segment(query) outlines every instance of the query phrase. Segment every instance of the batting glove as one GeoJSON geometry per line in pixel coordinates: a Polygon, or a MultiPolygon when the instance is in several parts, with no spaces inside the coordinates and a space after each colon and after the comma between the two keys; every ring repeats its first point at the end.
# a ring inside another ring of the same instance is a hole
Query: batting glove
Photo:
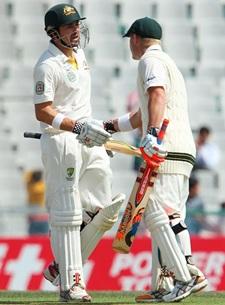
{"type": "Polygon", "coordinates": [[[147,132],[147,133],[141,142],[141,145],[139,146],[143,147],[144,152],[149,158],[153,158],[153,156],[155,156],[161,159],[165,159],[166,155],[167,157],[167,152],[163,147],[163,145],[158,143],[157,140],[157,131],[154,129],[156,128],[151,128],[151,130],[147,132]]]}
{"type": "Polygon", "coordinates": [[[111,134],[113,134],[113,133],[117,132],[117,131],[114,126],[113,120],[106,120],[108,121],[103,121],[103,125],[105,130],[111,134]]]}
{"type": "Polygon", "coordinates": [[[89,147],[100,146],[101,146],[108,141],[111,136],[111,134],[104,130],[102,122],[97,120],[92,120],[82,123],[77,122],[74,127],[73,132],[78,134],[77,138],[79,142],[80,143],[89,147]]]}

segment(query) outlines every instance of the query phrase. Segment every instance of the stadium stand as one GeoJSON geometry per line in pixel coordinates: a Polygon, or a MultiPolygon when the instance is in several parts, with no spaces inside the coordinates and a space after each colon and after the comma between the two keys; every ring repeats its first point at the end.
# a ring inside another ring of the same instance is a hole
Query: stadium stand
{"type": "Polygon", "coordinates": [[[191,16],[195,23],[198,24],[202,23],[219,22],[223,19],[223,14],[222,5],[220,1],[221,0],[212,0],[214,1],[208,0],[190,0],[191,8],[191,16]]]}
{"type": "MultiPolygon", "coordinates": [[[[130,24],[139,17],[150,16],[155,18],[161,22],[164,30],[163,41],[163,47],[174,58],[185,77],[188,92],[190,121],[194,132],[200,125],[208,123],[213,129],[216,143],[224,150],[225,116],[225,48],[224,40],[225,32],[225,0],[101,0],[71,0],[67,2],[76,5],[87,19],[90,30],[90,43],[86,51],[92,75],[92,97],[93,113],[96,118],[103,119],[123,114],[126,110],[127,95],[136,88],[136,63],[130,58],[128,39],[121,39],[121,35],[130,24]]],[[[25,192],[22,180],[22,170],[29,170],[42,167],[38,140],[30,140],[22,138],[24,130],[39,131],[39,125],[34,116],[32,100],[33,89],[32,76],[33,66],[41,52],[45,49],[49,41],[44,31],[43,16],[48,7],[63,2],[58,0],[0,0],[0,15],[2,22],[0,30],[0,117],[1,121],[0,140],[0,189],[1,193],[0,206],[1,215],[0,222],[2,235],[13,234],[22,235],[27,231],[24,213],[25,192]],[[14,213],[9,216],[14,221],[15,229],[8,225],[8,206],[13,206],[14,213]]],[[[202,193],[207,201],[207,210],[218,209],[219,204],[225,197],[224,189],[225,177],[225,157],[222,155],[221,168],[215,170],[218,181],[216,186],[212,182],[213,177],[204,173],[199,177],[202,183],[202,193]]],[[[117,154],[111,161],[113,172],[113,192],[124,191],[128,196],[136,174],[132,169],[132,158],[117,154]]],[[[126,133],[117,137],[131,143],[132,136],[126,133]]]]}
{"type": "Polygon", "coordinates": [[[210,40],[214,40],[215,44],[218,40],[224,40],[225,36],[225,21],[223,20],[216,20],[216,21],[208,23],[206,22],[198,24],[197,29],[198,41],[200,44],[210,38],[210,40]]]}
{"type": "Polygon", "coordinates": [[[119,9],[119,20],[122,29],[129,27],[130,24],[136,19],[141,18],[144,16],[152,15],[152,6],[150,1],[142,0],[137,1],[133,0],[128,1],[124,0],[120,0],[122,1],[118,1],[119,9]]]}
{"type": "Polygon", "coordinates": [[[223,76],[225,71],[225,64],[224,60],[225,48],[225,41],[222,39],[223,35],[222,37],[221,35],[221,40],[217,40],[208,38],[207,40],[202,41],[199,48],[200,50],[200,60],[198,68],[199,74],[203,74],[204,69],[210,71],[209,75],[211,74],[214,69],[214,77],[217,77],[217,79],[223,76]]]}
{"type": "Polygon", "coordinates": [[[189,17],[188,12],[188,6],[186,2],[185,1],[173,0],[163,1],[165,0],[156,0],[152,2],[154,14],[154,17],[161,22],[169,21],[174,23],[187,21],[188,17],[189,17]]]}

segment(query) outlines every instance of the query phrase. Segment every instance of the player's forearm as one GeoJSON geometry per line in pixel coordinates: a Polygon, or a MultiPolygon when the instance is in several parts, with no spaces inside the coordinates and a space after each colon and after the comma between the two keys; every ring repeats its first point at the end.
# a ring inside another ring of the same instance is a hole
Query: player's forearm
{"type": "Polygon", "coordinates": [[[140,108],[139,110],[135,112],[131,112],[130,115],[130,122],[133,128],[134,129],[138,128],[142,126],[141,113],[140,108]]]}
{"type": "Polygon", "coordinates": [[[74,127],[75,123],[75,121],[71,119],[60,114],[51,106],[51,102],[47,103],[39,104],[35,105],[35,111],[37,120],[53,126],[54,127],[58,126],[58,130],[59,129],[67,131],[72,131],[74,127]]]}
{"type": "MultiPolygon", "coordinates": [[[[141,116],[139,111],[135,112],[132,112],[127,114],[127,119],[129,119],[129,124],[131,125],[132,129],[135,129],[141,126],[141,116]]],[[[121,121],[120,123],[120,118],[118,118],[113,121],[114,122],[114,126],[117,131],[121,131],[120,129],[121,127],[120,128],[121,121]]]]}
{"type": "Polygon", "coordinates": [[[141,126],[141,117],[140,110],[139,110],[135,112],[127,113],[121,117],[110,120],[104,122],[104,125],[106,130],[111,132],[130,131],[137,128],[141,126]]]}
{"type": "Polygon", "coordinates": [[[155,127],[159,128],[164,117],[166,102],[165,97],[165,93],[163,88],[155,88],[151,90],[149,90],[148,111],[149,115],[148,129],[151,127],[155,127]]]}

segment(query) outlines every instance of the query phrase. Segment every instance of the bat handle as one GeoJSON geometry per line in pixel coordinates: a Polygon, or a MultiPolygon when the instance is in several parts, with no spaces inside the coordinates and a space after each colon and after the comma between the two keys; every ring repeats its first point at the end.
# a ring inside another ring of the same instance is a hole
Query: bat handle
{"type": "MultiPolygon", "coordinates": [[[[144,159],[148,164],[151,164],[152,162],[156,162],[158,163],[164,161],[164,158],[161,158],[155,155],[154,155],[151,157],[148,156],[145,152],[143,147],[140,147],[141,152],[144,159]]],[[[157,138],[157,143],[160,144],[161,144],[163,139],[165,135],[166,130],[169,123],[169,121],[168,119],[164,119],[157,138]]]]}
{"type": "Polygon", "coordinates": [[[41,133],[26,132],[24,132],[24,138],[29,138],[40,139],[41,137],[41,133]]]}
{"type": "Polygon", "coordinates": [[[160,130],[157,138],[157,143],[160,144],[161,144],[165,134],[167,127],[169,123],[169,120],[168,119],[164,119],[160,130]]]}

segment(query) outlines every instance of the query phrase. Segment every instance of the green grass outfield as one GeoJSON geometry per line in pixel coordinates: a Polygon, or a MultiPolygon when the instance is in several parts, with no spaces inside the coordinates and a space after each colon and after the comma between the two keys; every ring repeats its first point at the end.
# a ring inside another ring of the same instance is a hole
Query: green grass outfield
{"type": "MultiPolygon", "coordinates": [[[[45,305],[49,305],[58,304],[58,294],[51,292],[18,292],[4,291],[0,291],[0,304],[24,304],[39,305],[37,304],[45,305]]],[[[105,291],[97,292],[91,291],[90,294],[92,297],[92,305],[97,304],[104,304],[108,305],[113,304],[123,305],[136,304],[134,300],[135,296],[139,294],[138,292],[113,292],[105,291]]],[[[191,305],[195,305],[199,304],[204,305],[210,304],[211,305],[225,305],[225,292],[218,292],[220,293],[212,292],[200,292],[200,293],[192,295],[181,302],[182,304],[191,305]]],[[[168,304],[163,302],[159,304],[168,304]]]]}

